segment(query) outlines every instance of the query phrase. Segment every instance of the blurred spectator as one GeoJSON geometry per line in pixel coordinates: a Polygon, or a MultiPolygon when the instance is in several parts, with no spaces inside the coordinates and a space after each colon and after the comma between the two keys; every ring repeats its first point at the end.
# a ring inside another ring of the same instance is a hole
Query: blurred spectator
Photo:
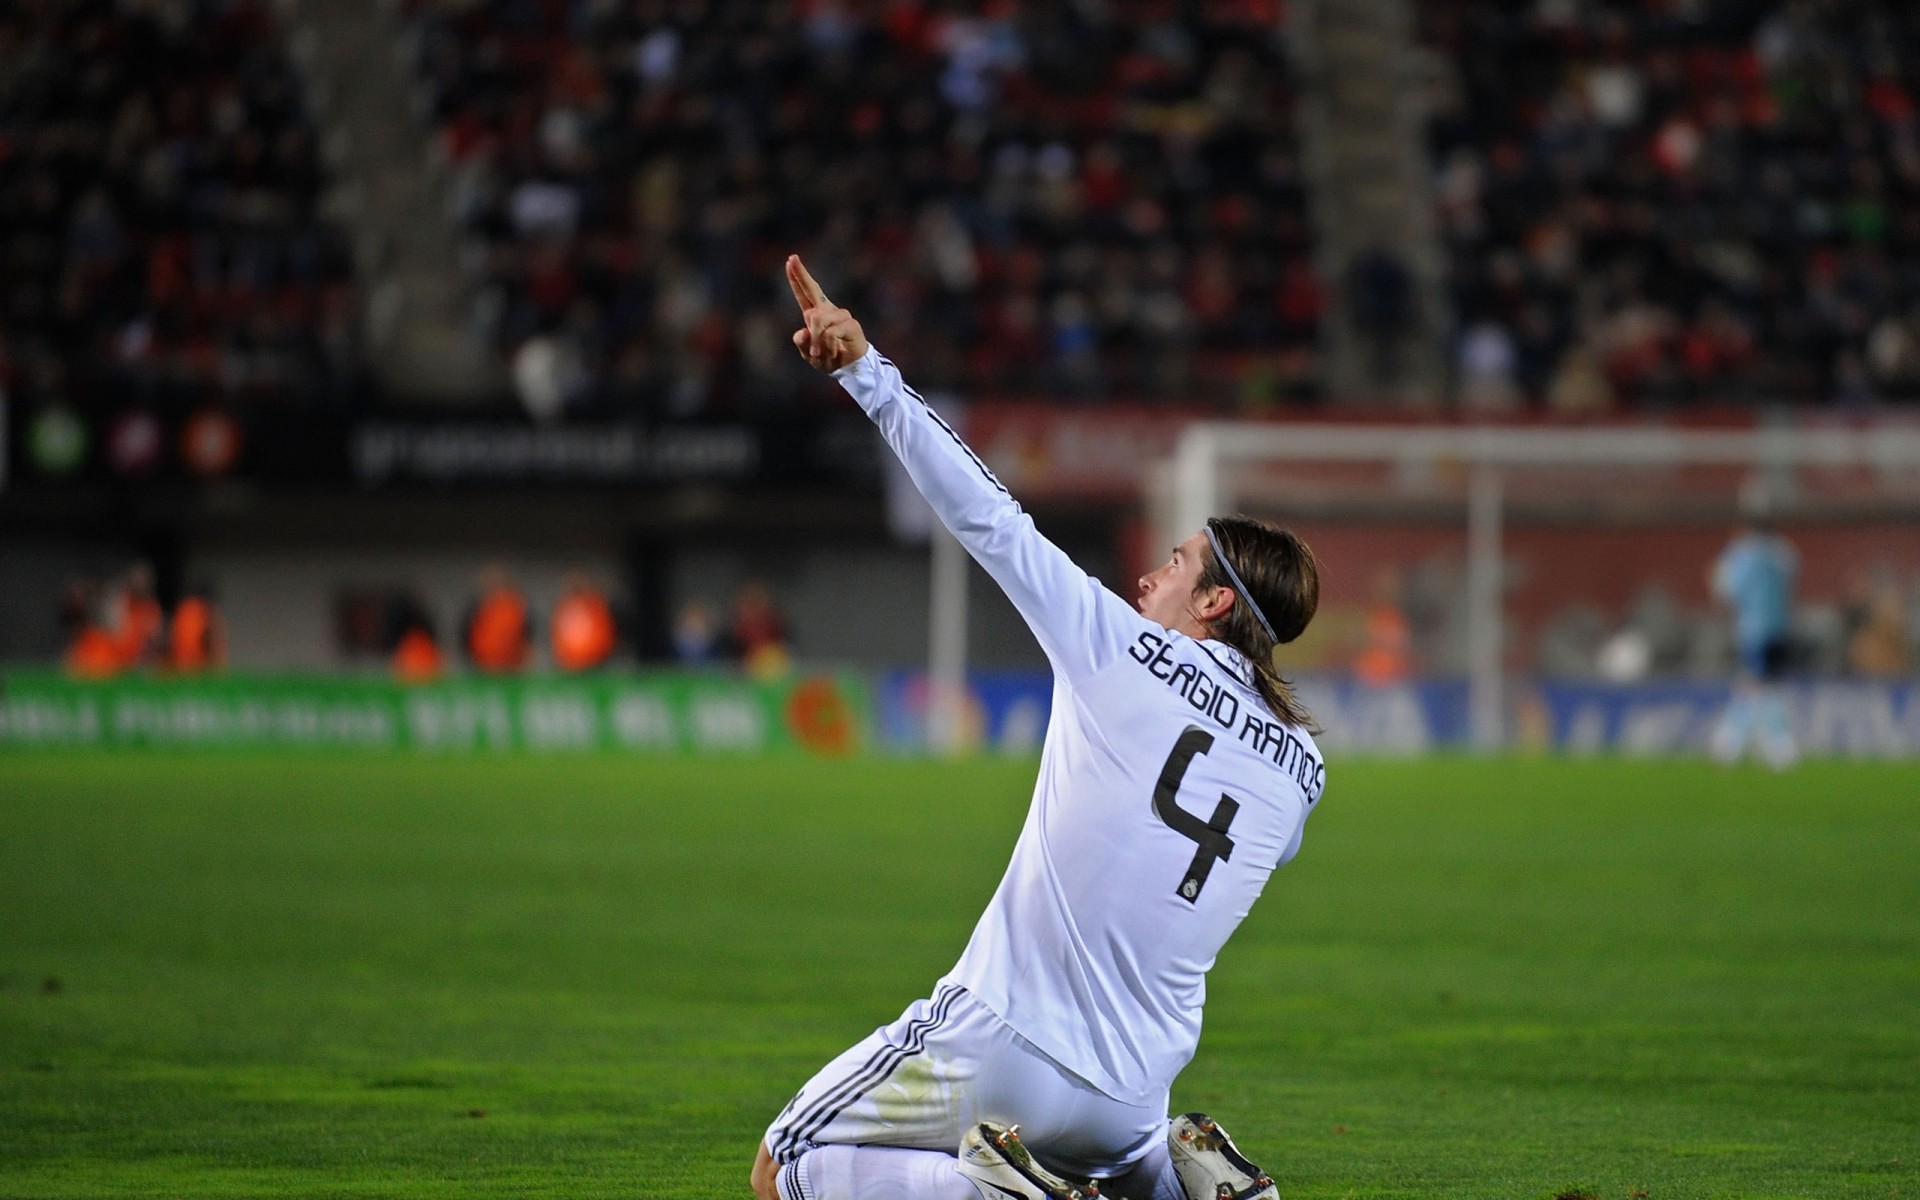
{"type": "Polygon", "coordinates": [[[1659,675],[1673,675],[1685,670],[1692,656],[1692,643],[1695,631],[1694,625],[1667,587],[1656,581],[1644,585],[1637,591],[1627,617],[1628,624],[1646,640],[1650,672],[1659,675]]]}
{"type": "Polygon", "coordinates": [[[1632,624],[1627,624],[1602,641],[1597,651],[1594,668],[1599,678],[1612,683],[1635,683],[1645,680],[1653,671],[1653,648],[1647,632],[1632,624]]]}
{"type": "Polygon", "coordinates": [[[1518,406],[1519,394],[1515,375],[1518,361],[1517,349],[1511,335],[1503,325],[1491,320],[1481,320],[1466,330],[1462,337],[1458,357],[1460,401],[1465,410],[1484,414],[1497,414],[1511,411],[1518,406]]]}
{"type": "Polygon", "coordinates": [[[68,642],[62,662],[68,673],[78,678],[106,678],[118,673],[124,667],[119,643],[108,629],[101,610],[103,599],[100,582],[90,576],[71,581],[62,595],[59,606],[59,620],[68,642]]]}
{"type": "Polygon", "coordinates": [[[69,580],[60,595],[56,608],[58,626],[66,639],[70,644],[86,626],[97,623],[97,610],[101,593],[100,581],[92,575],[83,575],[69,580]]]}
{"type": "Polygon", "coordinates": [[[431,629],[424,624],[415,623],[404,629],[395,645],[391,658],[391,671],[399,682],[411,684],[431,683],[441,678],[445,671],[445,660],[431,629]]]}
{"type": "Polygon", "coordinates": [[[1378,389],[1389,389],[1399,381],[1401,370],[1400,342],[1413,328],[1415,314],[1412,276],[1405,264],[1387,248],[1377,246],[1357,256],[1348,269],[1349,302],[1354,326],[1368,342],[1371,382],[1378,389]]]}
{"type": "Polygon", "coordinates": [[[179,673],[197,673],[224,667],[226,660],[225,630],[223,620],[214,602],[211,588],[203,584],[191,588],[176,605],[169,624],[167,662],[172,670],[179,673]]]}
{"type": "Polygon", "coordinates": [[[737,593],[728,628],[728,647],[732,656],[743,665],[749,674],[757,678],[776,678],[787,673],[791,664],[786,623],[764,582],[753,580],[743,584],[737,593]]]}
{"type": "Polygon", "coordinates": [[[511,358],[510,370],[514,388],[525,411],[537,421],[553,421],[576,403],[587,383],[580,348],[573,339],[562,336],[537,335],[522,342],[511,358]]]}
{"type": "Polygon", "coordinates": [[[571,672],[588,670],[604,665],[611,656],[617,641],[617,627],[611,607],[605,595],[584,572],[572,572],[567,577],[551,618],[551,651],[554,662],[559,669],[571,672]]]}
{"type": "Polygon", "coordinates": [[[463,622],[462,643],[469,662],[478,670],[488,673],[514,673],[526,669],[531,655],[531,620],[526,598],[504,567],[496,564],[485,568],[478,577],[476,597],[463,622]]]}
{"type": "Polygon", "coordinates": [[[1600,650],[1606,639],[1606,622],[1602,614],[1591,603],[1579,602],[1564,607],[1542,626],[1536,650],[1536,657],[1540,671],[1549,678],[1584,678],[1599,672],[1600,650]]]}
{"type": "MultiPolygon", "coordinates": [[[[1702,629],[1693,616],[1683,610],[1666,587],[1657,581],[1641,585],[1618,627],[1595,644],[1591,670],[1601,678],[1616,683],[1636,682],[1653,677],[1670,677],[1687,672],[1701,658],[1696,645],[1702,629]]],[[[1710,636],[1724,637],[1724,627],[1714,624],[1710,636]]],[[[1572,630],[1560,630],[1559,636],[1565,639],[1572,630]]],[[[1574,615],[1574,622],[1583,622],[1586,618],[1574,615]]]]}
{"type": "Polygon", "coordinates": [[[1452,303],[1461,329],[1493,321],[1521,343],[1520,385],[1530,401],[1552,396],[1555,412],[1587,412],[1612,398],[1639,407],[1795,402],[1855,406],[1920,398],[1920,361],[1911,320],[1920,297],[1920,28],[1909,5],[1886,0],[1834,3],[1674,0],[1420,0],[1424,38],[1453,61],[1458,79],[1435,99],[1430,137],[1440,231],[1452,254],[1452,303]]]}
{"type": "Polygon", "coordinates": [[[781,5],[689,3],[530,6],[506,0],[409,0],[418,34],[417,66],[432,97],[490,298],[488,320],[535,407],[637,407],[684,413],[791,403],[814,387],[787,344],[790,305],[777,266],[786,251],[803,248],[838,300],[879,316],[874,340],[914,363],[926,388],[1234,400],[1251,374],[1311,375],[1319,308],[1292,124],[1293,93],[1277,0],[1198,5],[781,5]]]}
{"type": "Polygon", "coordinates": [[[1603,415],[1613,406],[1611,389],[1604,375],[1599,369],[1591,352],[1581,346],[1569,350],[1560,360],[1555,370],[1546,396],[1547,410],[1553,416],[1568,419],[1578,419],[1603,415]]]}
{"type": "Polygon", "coordinates": [[[389,615],[387,596],[377,588],[349,587],[338,588],[333,597],[333,622],[335,649],[338,656],[346,662],[390,656],[399,631],[389,615]]]}
{"type": "Polygon", "coordinates": [[[433,620],[417,596],[410,590],[397,587],[349,594],[343,597],[350,632],[357,634],[365,628],[358,615],[364,610],[361,601],[371,601],[379,614],[380,638],[390,671],[402,683],[431,683],[442,677],[446,668],[446,659],[439,642],[433,620]]]}
{"type": "Polygon", "coordinates": [[[67,672],[76,678],[89,679],[108,679],[124,670],[124,664],[111,635],[97,625],[89,624],[81,629],[70,643],[63,660],[67,672]]]}
{"type": "Polygon", "coordinates": [[[1850,633],[1847,646],[1847,665],[1850,673],[1866,676],[1901,676],[1908,672],[1911,662],[1906,642],[1905,613],[1898,587],[1889,579],[1876,584],[1869,593],[1858,625],[1850,633]]]}
{"type": "Polygon", "coordinates": [[[1402,580],[1399,571],[1390,564],[1380,568],[1375,577],[1373,602],[1366,611],[1362,634],[1362,643],[1354,659],[1353,672],[1359,680],[1372,686],[1386,686],[1405,681],[1412,669],[1412,638],[1411,625],[1401,605],[1402,580]]]}
{"type": "Polygon", "coordinates": [[[131,405],[181,415],[215,395],[251,404],[340,400],[353,382],[351,271],[345,242],[318,215],[323,179],[315,133],[268,8],[251,0],[204,0],[168,5],[51,0],[0,6],[0,345],[19,399],[34,407],[64,401],[101,416],[131,405]]]}
{"type": "Polygon", "coordinates": [[[700,601],[687,601],[677,612],[673,623],[672,640],[675,658],[682,666],[701,666],[713,661],[719,649],[720,634],[717,622],[711,609],[700,601]]]}
{"type": "Polygon", "coordinates": [[[139,561],[130,565],[115,588],[107,596],[105,611],[108,631],[111,636],[120,668],[125,669],[146,665],[154,661],[163,650],[164,615],[162,607],[154,592],[153,570],[149,563],[139,561]]]}

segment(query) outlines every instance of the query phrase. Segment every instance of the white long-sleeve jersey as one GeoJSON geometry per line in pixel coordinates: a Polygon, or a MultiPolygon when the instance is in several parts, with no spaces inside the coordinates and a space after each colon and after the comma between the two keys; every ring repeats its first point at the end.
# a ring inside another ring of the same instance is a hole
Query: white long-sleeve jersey
{"type": "Polygon", "coordinates": [[[1050,659],[1055,678],[1052,712],[1032,803],[1007,871],[948,980],[969,990],[1038,1049],[1115,1099],[1141,1105],[1163,1094],[1198,1046],[1207,971],[1274,871],[1298,851],[1306,818],[1325,788],[1325,764],[1308,733],[1278,720],[1251,685],[1249,664],[1232,648],[1167,630],[1091,578],[1045,537],[972,451],[904,381],[893,363],[872,349],[835,376],[875,423],[943,522],[1010,597],[1050,659]]]}

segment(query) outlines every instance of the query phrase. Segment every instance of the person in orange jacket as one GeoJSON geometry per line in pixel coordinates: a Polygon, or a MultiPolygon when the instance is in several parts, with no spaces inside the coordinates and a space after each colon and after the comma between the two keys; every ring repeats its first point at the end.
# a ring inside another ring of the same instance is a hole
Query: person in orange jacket
{"type": "Polygon", "coordinates": [[[426,684],[439,680],[445,672],[445,657],[438,642],[431,619],[416,597],[406,593],[397,593],[390,598],[386,619],[387,635],[391,640],[390,668],[395,679],[404,684],[426,684]]]}
{"type": "Polygon", "coordinates": [[[1366,612],[1361,644],[1353,663],[1354,674],[1361,682],[1374,686],[1388,686],[1406,681],[1412,671],[1413,657],[1411,625],[1400,603],[1401,581],[1397,570],[1389,566],[1382,568],[1376,577],[1374,602],[1366,612]]]}
{"type": "Polygon", "coordinates": [[[463,626],[463,644],[469,661],[482,672],[499,674],[522,671],[528,665],[531,649],[530,618],[527,600],[503,567],[494,564],[482,571],[479,580],[477,598],[463,626]]]}
{"type": "Polygon", "coordinates": [[[390,665],[395,678],[401,683],[429,683],[438,680],[444,673],[444,657],[430,630],[421,625],[414,625],[404,631],[395,646],[390,665]]]}
{"type": "Polygon", "coordinates": [[[189,590],[176,605],[169,627],[167,647],[167,661],[172,670],[181,673],[195,673],[222,668],[226,660],[224,621],[212,598],[211,589],[203,585],[189,590]]]}
{"type": "Polygon", "coordinates": [[[95,625],[90,625],[83,628],[69,646],[63,660],[66,671],[73,677],[83,679],[106,679],[118,674],[123,667],[118,645],[106,631],[95,625]]]}
{"type": "Polygon", "coordinates": [[[152,567],[143,560],[129,567],[120,585],[110,597],[107,612],[108,630],[115,643],[121,669],[128,669],[150,663],[161,650],[165,622],[163,610],[155,594],[152,567]]]}
{"type": "Polygon", "coordinates": [[[165,617],[154,592],[152,570],[145,562],[136,562],[103,598],[90,581],[76,583],[62,603],[63,618],[73,631],[63,662],[68,673],[78,678],[103,679],[151,662],[159,648],[165,617]]]}
{"type": "Polygon", "coordinates": [[[617,642],[617,624],[606,596],[584,572],[575,571],[568,574],[563,586],[563,593],[554,609],[550,625],[551,651],[555,665],[562,671],[575,672],[598,668],[609,659],[617,642]]]}
{"type": "Polygon", "coordinates": [[[62,596],[59,606],[59,619],[68,639],[62,662],[67,673],[75,678],[94,679],[111,677],[121,669],[119,646],[101,618],[102,599],[99,581],[90,577],[82,577],[71,581],[62,596]]]}

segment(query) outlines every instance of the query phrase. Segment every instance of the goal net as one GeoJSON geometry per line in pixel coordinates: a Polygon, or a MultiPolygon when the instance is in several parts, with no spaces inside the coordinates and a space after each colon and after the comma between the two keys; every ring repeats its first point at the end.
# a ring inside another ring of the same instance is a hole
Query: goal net
{"type": "MultiPolygon", "coordinates": [[[[1565,684],[1649,688],[1728,679],[1733,669],[1730,632],[1707,586],[1712,563],[1744,518],[1764,514],[1800,555],[1795,672],[1802,679],[1834,681],[1909,674],[1920,631],[1920,425],[1882,421],[1849,426],[1806,423],[1745,429],[1484,427],[1207,423],[1191,426],[1149,483],[1149,517],[1161,544],[1172,544],[1216,513],[1240,511],[1277,520],[1301,533],[1323,561],[1322,611],[1306,638],[1283,653],[1290,669],[1321,679],[1389,685],[1403,678],[1442,682],[1439,723],[1453,722],[1460,739],[1485,749],[1521,742],[1575,744],[1594,733],[1564,727],[1571,718],[1541,712],[1541,688],[1565,684]]],[[[1920,703],[1895,684],[1878,685],[1889,697],[1887,719],[1916,726],[1880,737],[1880,749],[1920,749],[1920,703]]],[[[1654,724],[1636,735],[1646,749],[1684,749],[1699,736],[1654,724]]]]}

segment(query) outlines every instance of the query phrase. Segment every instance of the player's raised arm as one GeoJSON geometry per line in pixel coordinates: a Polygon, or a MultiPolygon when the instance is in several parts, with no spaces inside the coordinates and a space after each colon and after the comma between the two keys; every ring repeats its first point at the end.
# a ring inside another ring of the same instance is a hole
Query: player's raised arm
{"type": "Polygon", "coordinates": [[[902,378],[896,366],[870,346],[858,321],[847,310],[832,304],[796,254],[787,258],[786,275],[804,322],[792,340],[810,365],[832,374],[870,416],[942,521],[1003,589],[1030,626],[1056,668],[1075,676],[1098,670],[1138,634],[1138,618],[1131,606],[1093,580],[1035,528],[1031,519],[967,445],[902,378]]]}

